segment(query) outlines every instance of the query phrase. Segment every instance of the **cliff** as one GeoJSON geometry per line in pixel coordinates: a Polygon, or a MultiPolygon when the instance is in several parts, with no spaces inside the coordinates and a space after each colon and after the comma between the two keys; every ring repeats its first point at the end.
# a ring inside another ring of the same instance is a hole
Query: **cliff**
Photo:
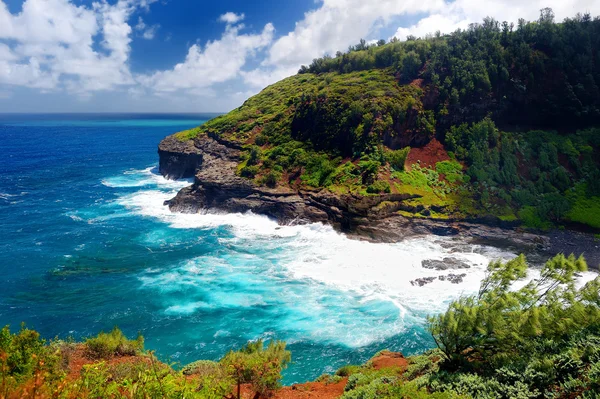
{"type": "Polygon", "coordinates": [[[599,36],[600,22],[578,18],[558,24],[544,17],[538,22],[525,24],[517,30],[502,30],[497,22],[489,19],[467,31],[441,37],[432,37],[370,46],[362,43],[344,54],[317,60],[297,74],[271,85],[239,107],[196,128],[174,134],[160,143],[160,172],[167,178],[195,177],[195,182],[167,203],[175,212],[197,212],[207,209],[265,214],[283,223],[325,222],[350,235],[375,241],[395,241],[418,234],[463,235],[474,240],[503,240],[518,248],[558,248],[570,252],[566,241],[582,252],[599,252],[593,236],[557,231],[549,235],[520,231],[522,226],[541,232],[561,228],[600,234],[600,96],[592,88],[600,86],[600,70],[596,64],[583,65],[564,55],[578,43],[580,54],[600,54],[599,36]]]}
{"type": "Polygon", "coordinates": [[[242,153],[236,146],[205,136],[189,141],[184,145],[173,135],[161,141],[159,148],[160,173],[167,177],[174,176],[187,176],[186,172],[192,167],[195,171],[195,179],[192,185],[183,189],[172,199],[166,202],[172,212],[195,213],[210,210],[233,212],[243,212],[250,211],[272,217],[282,224],[297,224],[319,222],[331,224],[334,228],[353,237],[381,242],[396,242],[408,237],[427,234],[448,235],[460,235],[474,239],[502,241],[506,245],[524,250],[543,249],[549,245],[549,239],[536,234],[521,232],[514,235],[514,223],[504,222],[494,218],[465,220],[420,218],[404,216],[408,213],[420,211],[408,203],[417,196],[408,194],[384,194],[368,196],[345,194],[336,194],[324,189],[292,189],[288,187],[271,188],[262,186],[251,180],[238,176],[237,172],[242,153]],[[183,147],[186,152],[179,157],[187,162],[183,165],[170,160],[178,159],[177,151],[183,147]]]}

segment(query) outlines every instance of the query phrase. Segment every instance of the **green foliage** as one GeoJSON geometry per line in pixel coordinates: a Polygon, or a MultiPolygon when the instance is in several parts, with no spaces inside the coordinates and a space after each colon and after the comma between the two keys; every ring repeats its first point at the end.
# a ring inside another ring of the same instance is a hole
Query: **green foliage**
{"type": "Polygon", "coordinates": [[[526,227],[545,230],[550,228],[551,226],[550,222],[544,219],[544,217],[539,213],[537,208],[532,206],[525,206],[519,211],[518,215],[520,219],[526,227]]]}
{"type": "Polygon", "coordinates": [[[199,360],[186,365],[180,370],[185,375],[192,375],[196,374],[200,375],[213,374],[220,366],[218,362],[207,360],[199,360]]]}
{"type": "Polygon", "coordinates": [[[375,181],[374,183],[368,186],[366,192],[372,194],[389,193],[391,192],[391,188],[389,183],[386,181],[375,181]]]}
{"type": "Polygon", "coordinates": [[[443,198],[453,190],[446,184],[446,182],[440,179],[440,174],[434,170],[415,164],[411,166],[411,171],[395,172],[391,176],[400,180],[402,184],[433,193],[437,196],[443,198]]]}
{"type": "MultiPolygon", "coordinates": [[[[142,342],[127,340],[116,327],[109,334],[102,333],[82,344],[53,340],[48,346],[38,333],[23,326],[19,332],[12,334],[7,326],[0,331],[0,397],[31,397],[64,399],[81,398],[160,398],[179,399],[183,398],[220,399],[231,396],[240,376],[244,382],[248,382],[257,395],[264,395],[278,387],[282,370],[290,360],[290,353],[285,350],[285,343],[272,341],[265,347],[261,341],[250,343],[237,352],[230,352],[219,362],[201,360],[187,365],[179,372],[168,365],[158,361],[152,352],[141,353],[142,342]],[[94,348],[101,347],[100,351],[92,352],[99,357],[98,352],[106,359],[87,360],[79,375],[66,377],[65,373],[69,368],[70,356],[74,350],[90,353],[88,348],[91,341],[94,348]],[[115,361],[108,359],[114,354],[132,354],[130,358],[115,361]],[[136,351],[136,356],[128,349],[133,347],[136,351]]],[[[331,382],[342,378],[336,375],[331,382]]]]}
{"type": "MultiPolygon", "coordinates": [[[[435,391],[451,391],[480,398],[538,398],[562,392],[566,394],[592,392],[598,383],[587,377],[590,369],[595,369],[600,361],[600,277],[578,289],[574,277],[588,267],[582,257],[558,255],[548,261],[540,271],[540,275],[516,290],[513,284],[525,278],[527,269],[526,259],[522,255],[505,263],[497,261],[491,262],[477,295],[458,299],[450,304],[446,313],[429,318],[429,328],[443,355],[440,371],[429,372],[420,382],[435,391]]],[[[418,363],[427,363],[427,359],[421,358],[418,363]]]]}
{"type": "Polygon", "coordinates": [[[8,325],[0,330],[0,369],[3,374],[19,378],[31,375],[37,366],[40,358],[45,358],[50,354],[45,342],[36,331],[28,329],[23,323],[18,333],[11,333],[8,325]]]}
{"type": "Polygon", "coordinates": [[[335,375],[343,377],[347,377],[354,373],[355,373],[359,370],[361,366],[353,365],[347,365],[342,367],[336,371],[335,375]]]}
{"type": "Polygon", "coordinates": [[[436,163],[436,170],[439,174],[443,174],[446,180],[451,183],[455,183],[460,182],[461,184],[464,180],[464,176],[462,172],[463,168],[461,164],[455,161],[442,161],[436,163]]]}
{"type": "Polygon", "coordinates": [[[385,154],[385,159],[395,171],[403,171],[405,166],[405,161],[410,151],[410,147],[405,147],[405,148],[397,150],[390,151],[385,154]]]}
{"type": "Polygon", "coordinates": [[[254,342],[250,342],[239,351],[230,351],[220,362],[227,372],[235,381],[237,385],[237,397],[240,398],[240,386],[244,383],[249,383],[256,394],[260,395],[264,395],[269,392],[280,387],[281,372],[291,360],[291,355],[289,351],[285,350],[285,342],[279,341],[270,341],[265,349],[262,339],[254,342]]]}
{"type": "Polygon", "coordinates": [[[578,184],[567,195],[573,205],[569,212],[565,215],[572,221],[588,225],[600,229],[600,196],[594,196],[590,197],[587,195],[586,188],[587,188],[585,184],[578,184]]]}
{"type": "Polygon", "coordinates": [[[423,195],[422,204],[429,205],[451,192],[462,197],[456,216],[489,214],[501,216],[522,214],[525,226],[551,226],[576,222],[598,228],[595,203],[600,194],[600,131],[592,126],[600,126],[600,74],[596,55],[600,50],[600,19],[583,14],[557,23],[551,18],[552,12],[545,9],[538,21],[520,20],[517,26],[487,18],[480,23],[447,35],[440,34],[369,44],[363,41],[342,53],[317,59],[309,66],[303,66],[298,74],[268,87],[231,112],[213,119],[197,128],[178,133],[176,137],[183,141],[206,135],[243,149],[239,175],[263,184],[327,188],[337,193],[364,194],[378,180],[389,180],[390,173],[403,172],[408,147],[422,147],[435,136],[463,167],[444,161],[435,167],[445,186],[429,180],[430,174],[400,175],[404,186],[397,190],[423,195]],[[581,183],[587,186],[585,196],[573,193],[573,186],[581,183]],[[379,163],[377,171],[358,164],[366,159],[379,163]],[[512,131],[518,126],[531,126],[534,130],[527,132],[512,131]],[[343,165],[349,162],[357,167],[357,171],[343,165]],[[584,217],[588,211],[593,211],[593,218],[584,217]],[[560,129],[561,133],[544,130],[550,128],[560,129]],[[496,124],[508,130],[500,132],[496,124]]]}
{"type": "Polygon", "coordinates": [[[306,165],[304,172],[301,177],[302,181],[309,186],[318,187],[325,187],[332,184],[332,176],[336,169],[336,162],[330,160],[328,156],[323,154],[319,155],[316,155],[310,158],[306,165]]]}
{"type": "Polygon", "coordinates": [[[143,351],[144,343],[144,338],[139,334],[135,341],[127,339],[121,330],[115,326],[111,332],[107,333],[102,332],[95,337],[87,339],[85,343],[87,351],[90,357],[97,359],[108,359],[114,356],[134,356],[143,351]]]}
{"type": "Polygon", "coordinates": [[[263,177],[262,182],[265,185],[272,188],[276,187],[282,175],[281,173],[275,170],[271,170],[263,177]]]}

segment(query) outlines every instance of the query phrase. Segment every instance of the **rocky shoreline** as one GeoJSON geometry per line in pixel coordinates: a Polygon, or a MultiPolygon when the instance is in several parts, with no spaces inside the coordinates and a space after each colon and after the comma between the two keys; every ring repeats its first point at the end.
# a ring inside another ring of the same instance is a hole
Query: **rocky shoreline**
{"type": "Polygon", "coordinates": [[[250,211],[276,219],[281,224],[297,224],[318,222],[330,224],[337,230],[352,238],[377,242],[397,242],[411,237],[429,234],[460,237],[467,243],[493,245],[530,255],[535,263],[560,252],[584,254],[591,268],[600,269],[600,241],[590,234],[561,230],[548,233],[524,231],[511,223],[504,223],[495,218],[484,218],[473,220],[444,220],[416,217],[412,218],[399,215],[398,210],[411,211],[410,207],[404,202],[414,197],[403,194],[386,194],[375,196],[336,195],[325,190],[293,190],[289,188],[269,188],[260,186],[236,174],[240,158],[240,146],[214,137],[203,136],[184,143],[172,135],[162,140],[159,146],[159,171],[165,178],[174,179],[194,177],[194,184],[183,189],[172,199],[166,202],[172,212],[195,213],[210,209],[232,212],[243,212],[250,211]]]}

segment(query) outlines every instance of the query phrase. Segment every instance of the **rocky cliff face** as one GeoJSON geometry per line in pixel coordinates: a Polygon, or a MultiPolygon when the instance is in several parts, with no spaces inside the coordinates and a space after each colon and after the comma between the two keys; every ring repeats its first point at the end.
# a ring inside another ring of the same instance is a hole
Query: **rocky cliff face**
{"type": "Polygon", "coordinates": [[[202,153],[194,146],[192,141],[182,142],[173,136],[169,136],[162,141],[159,145],[158,151],[159,155],[159,170],[162,175],[169,179],[177,179],[194,177],[196,171],[202,163],[202,153]]]}
{"type": "Polygon", "coordinates": [[[521,250],[547,247],[548,239],[540,235],[525,233],[513,234],[506,230],[506,226],[494,225],[495,221],[475,221],[469,222],[454,220],[443,221],[419,218],[407,218],[398,214],[397,210],[410,210],[404,202],[413,197],[405,194],[388,194],[373,196],[337,195],[325,190],[306,191],[287,188],[269,188],[257,185],[250,180],[237,176],[236,171],[240,158],[240,148],[234,144],[206,136],[198,137],[193,141],[183,142],[170,135],[159,144],[160,174],[171,179],[194,176],[194,184],[183,189],[167,203],[172,212],[195,213],[210,209],[231,212],[242,212],[249,211],[275,218],[280,224],[293,224],[315,222],[327,223],[352,237],[380,242],[396,242],[408,237],[426,234],[449,235],[462,235],[474,241],[502,240],[508,246],[521,250]]]}

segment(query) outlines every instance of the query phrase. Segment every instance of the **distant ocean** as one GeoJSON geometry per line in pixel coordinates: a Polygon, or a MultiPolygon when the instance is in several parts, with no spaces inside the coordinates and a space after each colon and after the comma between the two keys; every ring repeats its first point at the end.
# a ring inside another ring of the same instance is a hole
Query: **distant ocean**
{"type": "Polygon", "coordinates": [[[490,258],[509,258],[515,255],[493,247],[466,246],[449,238],[425,237],[394,244],[374,244],[350,240],[324,225],[279,226],[274,221],[252,214],[172,214],[162,203],[191,181],[167,181],[157,173],[157,145],[164,136],[199,125],[215,115],[0,115],[0,325],[10,324],[13,330],[22,322],[48,336],[83,338],[117,325],[132,337],[140,332],[146,337],[146,347],[156,351],[161,360],[183,364],[199,359],[218,359],[231,348],[260,337],[287,340],[295,362],[285,372],[285,383],[307,381],[346,364],[364,362],[379,350],[386,348],[411,354],[434,346],[424,326],[426,314],[442,311],[451,299],[475,291],[490,258]],[[420,287],[411,285],[411,279],[441,274],[420,266],[423,259],[440,259],[453,255],[471,265],[463,284],[439,281],[420,287]]]}

